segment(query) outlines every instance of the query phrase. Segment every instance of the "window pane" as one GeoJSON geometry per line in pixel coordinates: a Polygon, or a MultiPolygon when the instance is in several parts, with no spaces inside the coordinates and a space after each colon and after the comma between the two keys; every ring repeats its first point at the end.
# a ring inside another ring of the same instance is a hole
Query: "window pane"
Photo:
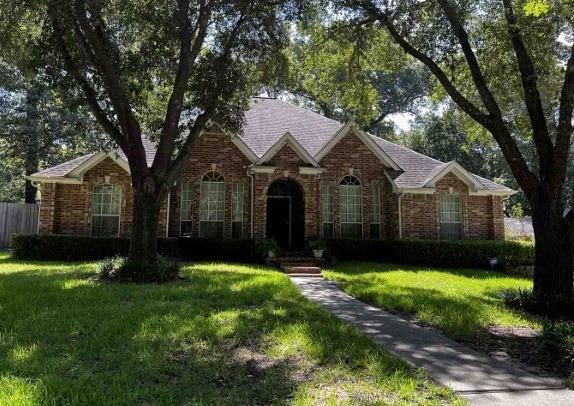
{"type": "Polygon", "coordinates": [[[200,237],[209,238],[223,238],[223,229],[225,214],[225,183],[222,175],[215,172],[210,172],[203,177],[200,189],[200,237]]]}
{"type": "Polygon", "coordinates": [[[232,189],[232,221],[239,222],[243,222],[243,216],[244,194],[244,185],[241,183],[234,183],[232,189]]]}
{"type": "Polygon", "coordinates": [[[113,185],[99,185],[94,188],[92,199],[92,235],[97,236],[117,236],[119,231],[119,223],[121,207],[121,189],[113,185]]]}
{"type": "Polygon", "coordinates": [[[180,221],[190,221],[192,218],[192,200],[193,186],[192,182],[184,182],[181,186],[181,210],[180,221]]]}
{"type": "Polygon", "coordinates": [[[462,210],[462,200],[460,196],[455,194],[444,194],[441,196],[440,207],[440,227],[441,239],[451,240],[452,239],[462,239],[463,235],[462,210]]]}
{"type": "Polygon", "coordinates": [[[348,238],[362,238],[362,188],[358,179],[352,176],[347,176],[341,181],[340,190],[341,218],[341,236],[348,238]]]}
{"type": "Polygon", "coordinates": [[[371,209],[371,223],[380,224],[380,208],[381,210],[380,201],[380,190],[379,185],[371,185],[370,191],[371,209]]]}

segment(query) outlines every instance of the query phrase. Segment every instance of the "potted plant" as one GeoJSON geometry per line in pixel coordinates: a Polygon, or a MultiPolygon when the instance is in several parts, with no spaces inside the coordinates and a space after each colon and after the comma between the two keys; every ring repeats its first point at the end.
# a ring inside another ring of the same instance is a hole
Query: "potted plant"
{"type": "Polygon", "coordinates": [[[309,247],[313,252],[315,258],[322,258],[325,250],[326,250],[326,242],[322,239],[318,237],[314,237],[309,239],[308,243],[309,247]]]}
{"type": "Polygon", "coordinates": [[[262,257],[266,257],[273,258],[279,254],[280,254],[281,250],[278,243],[275,239],[263,239],[258,243],[257,250],[262,257]]]}

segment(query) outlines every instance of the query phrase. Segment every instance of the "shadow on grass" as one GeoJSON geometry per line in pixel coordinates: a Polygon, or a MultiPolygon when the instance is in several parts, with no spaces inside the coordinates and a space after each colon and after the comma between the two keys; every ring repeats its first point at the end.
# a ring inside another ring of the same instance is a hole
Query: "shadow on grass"
{"type": "MultiPolygon", "coordinates": [[[[300,385],[310,378],[316,365],[337,367],[344,366],[365,368],[368,363],[389,380],[402,376],[410,380],[410,374],[402,363],[392,359],[349,326],[339,322],[303,298],[286,277],[278,273],[261,270],[230,272],[195,265],[189,270],[187,280],[163,285],[130,285],[97,283],[85,278],[93,274],[84,268],[74,270],[75,265],[56,263],[39,263],[40,269],[0,274],[0,374],[14,386],[22,385],[30,399],[36,398],[39,403],[107,403],[283,404],[291,401],[300,385]],[[65,273],[42,268],[65,267],[65,273]]],[[[0,401],[7,388],[0,379],[0,401]]],[[[4,264],[20,264],[4,257],[4,264]]]]}

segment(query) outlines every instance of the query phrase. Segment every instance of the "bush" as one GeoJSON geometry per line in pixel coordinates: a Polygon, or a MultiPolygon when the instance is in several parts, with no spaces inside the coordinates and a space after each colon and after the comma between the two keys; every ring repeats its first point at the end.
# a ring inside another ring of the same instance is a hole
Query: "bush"
{"type": "Polygon", "coordinates": [[[174,280],[179,278],[180,267],[178,263],[172,260],[162,256],[158,256],[156,263],[152,265],[142,265],[129,262],[126,258],[117,256],[102,260],[98,265],[98,272],[100,279],[110,281],[144,283],[160,283],[174,280]]]}
{"type": "Polygon", "coordinates": [[[574,319],[574,301],[571,299],[566,299],[562,297],[550,297],[546,296],[544,301],[539,300],[530,289],[509,290],[502,291],[501,296],[503,301],[508,307],[528,312],[534,314],[544,315],[552,319],[566,319],[570,320],[574,319]]]}
{"type": "Polygon", "coordinates": [[[534,261],[534,253],[533,244],[526,242],[504,241],[446,241],[424,240],[401,240],[391,241],[347,239],[328,239],[327,244],[329,254],[340,260],[367,260],[419,265],[451,267],[480,268],[490,269],[490,259],[495,257],[500,261],[497,267],[510,266],[532,265],[534,261]]]}
{"type": "Polygon", "coordinates": [[[548,322],[543,324],[543,328],[541,334],[541,338],[545,345],[546,345],[559,354],[562,358],[564,363],[567,364],[571,372],[574,372],[574,322],[548,322]]]}
{"type": "Polygon", "coordinates": [[[263,258],[263,259],[268,257],[268,252],[272,251],[276,257],[277,256],[281,255],[281,249],[278,243],[275,239],[264,239],[257,242],[255,249],[257,254],[259,258],[263,258]]]}
{"type": "MultiPolygon", "coordinates": [[[[127,255],[129,251],[129,238],[115,237],[99,237],[56,235],[15,235],[12,239],[13,254],[15,258],[29,260],[50,260],[73,261],[99,260],[110,257],[127,255]]],[[[221,240],[178,238],[159,238],[158,243],[158,251],[162,255],[185,260],[220,260],[244,262],[254,261],[256,257],[253,240],[221,240]]]]}

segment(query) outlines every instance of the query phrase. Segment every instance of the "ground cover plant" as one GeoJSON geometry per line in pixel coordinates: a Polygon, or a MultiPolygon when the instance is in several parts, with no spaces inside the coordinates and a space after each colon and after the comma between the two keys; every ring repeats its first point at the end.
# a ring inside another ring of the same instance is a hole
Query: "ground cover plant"
{"type": "Polygon", "coordinates": [[[13,260],[5,253],[0,253],[0,404],[266,404],[455,404],[460,402],[447,390],[431,383],[421,372],[410,369],[348,325],[339,321],[302,297],[286,276],[269,268],[226,264],[189,264],[182,268],[186,280],[162,284],[122,284],[97,282],[95,263],[26,262],[13,260]]]}

